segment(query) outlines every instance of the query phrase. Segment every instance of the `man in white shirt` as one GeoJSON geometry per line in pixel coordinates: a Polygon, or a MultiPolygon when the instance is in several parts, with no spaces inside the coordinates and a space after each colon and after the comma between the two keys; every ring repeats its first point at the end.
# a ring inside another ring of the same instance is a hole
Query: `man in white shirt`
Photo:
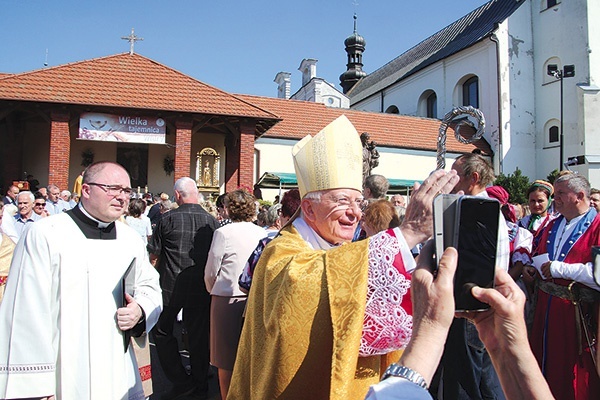
{"type": "Polygon", "coordinates": [[[17,196],[17,203],[18,211],[15,216],[14,229],[16,236],[13,240],[16,242],[20,239],[25,229],[26,225],[38,221],[42,217],[33,211],[33,205],[36,197],[29,191],[22,191],[17,196]]]}
{"type": "MultiPolygon", "coordinates": [[[[444,354],[440,365],[442,369],[441,379],[442,383],[443,397],[457,399],[482,399],[486,398],[505,399],[504,394],[497,375],[489,355],[479,337],[474,325],[465,319],[461,318],[455,318],[450,328],[444,354]]],[[[467,153],[457,158],[451,168],[457,172],[460,179],[453,192],[463,191],[465,195],[484,197],[489,197],[485,189],[491,184],[495,178],[492,166],[482,155],[471,153],[467,153]]],[[[498,248],[496,259],[496,270],[500,269],[507,270],[509,261],[509,250],[508,229],[503,217],[499,213],[498,248]]],[[[432,392],[438,390],[437,385],[433,384],[432,392]]]]}
{"type": "Polygon", "coordinates": [[[68,202],[64,201],[60,196],[61,193],[59,187],[53,184],[49,184],[47,190],[48,198],[46,202],[46,208],[50,215],[55,215],[71,209],[71,207],[68,202]]]}

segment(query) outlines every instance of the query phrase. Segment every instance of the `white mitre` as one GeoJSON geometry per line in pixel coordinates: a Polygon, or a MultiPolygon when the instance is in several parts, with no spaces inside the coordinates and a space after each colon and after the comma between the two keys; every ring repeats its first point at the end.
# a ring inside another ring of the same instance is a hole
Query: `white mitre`
{"type": "Polygon", "coordinates": [[[313,137],[307,135],[293,147],[292,153],[301,199],[309,192],[338,188],[350,188],[362,192],[362,145],[358,133],[346,116],[342,115],[328,125],[313,137]]]}

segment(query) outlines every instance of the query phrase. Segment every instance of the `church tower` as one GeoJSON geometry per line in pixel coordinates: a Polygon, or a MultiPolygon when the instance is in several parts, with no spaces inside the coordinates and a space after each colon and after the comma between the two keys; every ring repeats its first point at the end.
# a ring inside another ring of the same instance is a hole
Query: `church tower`
{"type": "Polygon", "coordinates": [[[362,54],[365,50],[366,42],[364,38],[357,33],[357,17],[355,13],[353,17],[354,21],[354,30],[353,34],[346,38],[344,42],[345,46],[345,50],[347,53],[347,71],[340,75],[340,83],[343,89],[343,93],[346,94],[359,80],[367,75],[362,69],[363,65],[362,60],[362,54]]]}

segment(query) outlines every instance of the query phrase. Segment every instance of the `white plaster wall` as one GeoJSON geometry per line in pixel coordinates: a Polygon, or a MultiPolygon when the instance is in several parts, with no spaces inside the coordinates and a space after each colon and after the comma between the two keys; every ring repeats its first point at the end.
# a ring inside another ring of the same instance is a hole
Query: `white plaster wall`
{"type": "Polygon", "coordinates": [[[587,8],[587,20],[588,44],[588,56],[590,72],[590,85],[600,86],[600,30],[598,27],[598,23],[600,20],[600,1],[588,1],[587,8]]]}
{"type": "Polygon", "coordinates": [[[484,136],[491,145],[495,153],[497,152],[498,112],[496,69],[496,56],[495,43],[486,40],[421,71],[385,90],[382,105],[381,94],[368,99],[351,108],[369,111],[382,112],[392,105],[397,106],[401,115],[418,115],[418,100],[425,91],[432,90],[437,94],[437,115],[440,119],[454,107],[462,104],[462,96],[457,89],[457,85],[468,75],[477,75],[479,79],[479,105],[486,118],[486,127],[484,136]]]}
{"type": "MultiPolygon", "coordinates": [[[[552,9],[543,9],[541,1],[531,1],[532,21],[535,45],[536,97],[536,121],[538,145],[537,172],[539,177],[545,177],[551,170],[559,168],[559,146],[551,147],[547,145],[547,132],[543,129],[546,122],[554,118],[560,121],[560,83],[556,80],[544,83],[546,75],[545,64],[549,58],[556,57],[560,60],[559,68],[566,64],[575,64],[575,77],[563,79],[564,129],[564,162],[570,157],[583,154],[588,135],[585,131],[590,124],[579,119],[589,114],[578,109],[584,103],[581,98],[582,93],[577,87],[578,83],[589,84],[590,79],[589,58],[589,45],[596,44],[596,51],[600,51],[597,46],[599,34],[592,29],[595,39],[588,43],[588,22],[587,9],[598,15],[598,2],[591,0],[564,0],[552,9]]],[[[597,23],[597,19],[589,23],[597,23]]]]}
{"type": "Polygon", "coordinates": [[[294,93],[291,99],[308,101],[324,104],[329,107],[342,108],[349,108],[350,105],[349,98],[341,92],[320,78],[311,80],[307,85],[298,90],[298,92],[294,93]]]}
{"type": "Polygon", "coordinates": [[[498,41],[498,49],[500,89],[501,137],[501,151],[502,157],[493,161],[497,162],[501,159],[502,167],[499,171],[507,175],[513,173],[517,167],[531,179],[537,179],[536,162],[535,88],[534,63],[534,46],[531,25],[531,9],[527,4],[522,6],[499,26],[496,32],[496,37],[498,41]]]}
{"type": "MultiPolygon", "coordinates": [[[[480,83],[480,109],[485,113],[487,124],[485,136],[495,152],[502,156],[496,158],[496,172],[512,173],[517,166],[531,179],[545,178],[554,169],[559,167],[559,146],[548,142],[545,126],[551,119],[560,120],[560,104],[559,83],[547,77],[545,63],[552,57],[558,57],[560,64],[576,64],[576,77],[564,79],[564,159],[583,154],[600,155],[600,137],[597,129],[599,110],[596,96],[583,99],[583,92],[577,86],[600,87],[600,29],[594,26],[600,19],[600,2],[592,0],[564,0],[550,9],[542,9],[543,0],[530,0],[499,26],[496,34],[499,45],[499,72],[497,67],[495,43],[487,39],[416,74],[384,90],[352,107],[360,110],[382,112],[392,105],[397,106],[401,114],[418,115],[418,99],[427,90],[435,90],[438,100],[438,117],[440,118],[454,106],[458,104],[455,89],[460,78],[468,74],[478,75],[480,83]],[[498,71],[500,82],[500,107],[498,107],[498,71]],[[500,119],[503,125],[497,126],[500,119]]],[[[590,175],[595,166],[586,166],[582,172],[589,170],[590,175]]]]}
{"type": "Polygon", "coordinates": [[[596,86],[586,86],[578,88],[580,101],[579,108],[581,125],[580,132],[585,133],[584,148],[583,154],[587,156],[587,162],[583,165],[573,166],[571,168],[588,177],[592,187],[600,188],[600,88],[596,86]]]}
{"type": "MultiPolygon", "coordinates": [[[[295,173],[291,152],[293,145],[298,142],[295,140],[290,140],[270,138],[258,138],[255,143],[255,149],[260,151],[260,158],[258,162],[258,177],[267,172],[278,172],[295,173]]],[[[264,200],[274,201],[276,195],[282,195],[285,190],[280,193],[278,189],[261,189],[264,200]]]]}
{"type": "MultiPolygon", "coordinates": [[[[380,154],[379,162],[379,166],[373,169],[372,173],[379,174],[391,179],[404,179],[421,181],[427,178],[431,172],[436,169],[437,154],[433,151],[420,151],[381,147],[377,147],[380,154]]],[[[455,158],[459,155],[455,154],[447,153],[445,158],[446,162],[446,170],[450,170],[455,158]]]]}
{"type": "Polygon", "coordinates": [[[385,107],[382,111],[381,102],[382,95],[385,99],[385,90],[361,101],[360,104],[352,105],[351,108],[352,109],[370,112],[385,112],[385,107]]]}
{"type": "Polygon", "coordinates": [[[259,150],[261,155],[259,163],[258,175],[259,177],[266,172],[283,172],[294,173],[293,159],[291,154],[293,145],[298,142],[295,140],[291,140],[267,138],[258,138],[255,143],[255,149],[259,150]]]}

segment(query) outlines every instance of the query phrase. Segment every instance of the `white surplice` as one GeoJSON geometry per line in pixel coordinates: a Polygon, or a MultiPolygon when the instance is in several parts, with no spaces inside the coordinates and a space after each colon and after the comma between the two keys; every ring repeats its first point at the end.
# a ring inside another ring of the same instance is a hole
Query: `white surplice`
{"type": "Polygon", "coordinates": [[[122,297],[121,280],[132,259],[136,257],[135,274],[135,298],[146,314],[146,332],[156,323],[162,307],[161,293],[157,273],[149,263],[145,248],[139,235],[126,225],[116,221],[117,240],[97,240],[87,239],[69,215],[62,213],[34,223],[15,249],[4,298],[0,308],[0,399],[38,397],[55,394],[57,400],[102,399],[144,399],[143,391],[132,347],[124,352],[123,336],[116,323],[116,312],[122,297]]]}

